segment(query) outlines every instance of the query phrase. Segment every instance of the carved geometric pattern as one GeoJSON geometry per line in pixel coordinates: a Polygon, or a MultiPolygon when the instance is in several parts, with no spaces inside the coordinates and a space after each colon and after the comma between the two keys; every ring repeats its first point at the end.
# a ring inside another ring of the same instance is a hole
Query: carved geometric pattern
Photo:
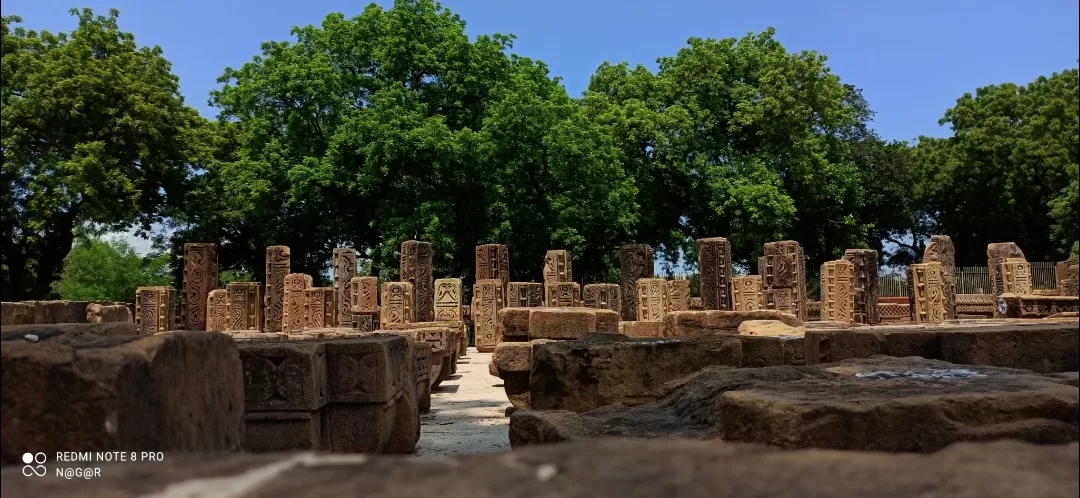
{"type": "Polygon", "coordinates": [[[805,258],[803,250],[799,243],[794,241],[778,241],[764,244],[764,256],[759,259],[759,270],[762,271],[765,308],[786,311],[793,313],[801,320],[805,320],[806,285],[805,280],[805,258]]]}
{"type": "Polygon", "coordinates": [[[878,314],[882,323],[891,323],[910,322],[909,304],[893,303],[878,303],[878,314]]]}
{"type": "Polygon", "coordinates": [[[256,402],[276,400],[281,400],[296,403],[305,401],[305,376],[312,374],[304,368],[305,358],[300,356],[291,356],[280,358],[270,358],[255,356],[242,358],[244,374],[244,384],[245,402],[256,402]]]}
{"type": "Polygon", "coordinates": [[[408,282],[384,282],[382,292],[381,323],[384,329],[386,324],[394,323],[395,324],[410,323],[415,321],[414,300],[414,290],[412,284],[408,282]]]}
{"type": "Polygon", "coordinates": [[[544,284],[562,282],[568,282],[572,281],[572,261],[569,252],[565,250],[550,250],[546,252],[543,268],[544,284]]]}
{"type": "Polygon", "coordinates": [[[210,243],[184,243],[183,293],[183,309],[181,314],[187,330],[206,330],[206,322],[207,312],[204,308],[209,292],[217,288],[219,279],[216,244],[210,243]]]}
{"type": "Polygon", "coordinates": [[[232,282],[226,285],[228,314],[227,331],[257,331],[263,323],[262,316],[261,284],[257,282],[232,282]]]}
{"type": "Polygon", "coordinates": [[[697,239],[699,277],[700,285],[699,294],[703,300],[703,304],[706,310],[730,310],[732,306],[730,291],[730,281],[732,274],[731,245],[728,239],[721,237],[697,239]]]}
{"type": "Polygon", "coordinates": [[[504,305],[504,286],[501,280],[495,279],[478,280],[474,285],[474,299],[472,308],[474,323],[476,347],[482,352],[492,352],[500,340],[498,312],[504,305]]]}
{"type": "Polygon", "coordinates": [[[687,311],[690,309],[691,287],[690,281],[685,279],[676,279],[667,281],[669,298],[667,312],[678,311],[687,311]]]}
{"type": "Polygon", "coordinates": [[[944,290],[943,265],[937,261],[928,263],[914,264],[908,267],[908,279],[911,292],[909,299],[910,314],[912,321],[919,323],[939,323],[945,321],[946,305],[944,290]]]}
{"type": "Polygon", "coordinates": [[[283,305],[283,332],[293,334],[301,333],[305,326],[307,311],[306,297],[305,290],[312,286],[313,280],[311,276],[303,273],[291,273],[286,276],[284,280],[283,305]]]}
{"type": "Polygon", "coordinates": [[[837,321],[850,323],[854,321],[854,306],[853,283],[854,264],[846,260],[827,261],[821,266],[820,287],[821,296],[820,307],[820,319],[824,321],[837,321]]]}
{"type": "Polygon", "coordinates": [[[504,290],[509,281],[509,256],[507,246],[499,244],[487,244],[476,246],[475,253],[475,277],[477,281],[483,280],[494,279],[500,280],[504,290]]]}
{"type": "Polygon", "coordinates": [[[732,286],[733,308],[736,311],[753,311],[762,309],[764,305],[762,279],[760,275],[750,275],[748,276],[738,276],[732,278],[732,286]]]}
{"type": "Polygon", "coordinates": [[[546,294],[545,304],[549,307],[576,307],[580,306],[581,289],[580,284],[573,282],[553,282],[545,284],[546,294]]]}
{"type": "Polygon", "coordinates": [[[957,313],[956,309],[955,288],[955,248],[950,236],[943,235],[932,235],[929,242],[924,251],[923,262],[940,262],[943,267],[943,275],[946,299],[946,319],[954,319],[957,313]]]}
{"type": "Polygon", "coordinates": [[[536,282],[508,282],[506,289],[506,295],[507,307],[540,307],[544,306],[544,284],[536,282]]]}
{"type": "Polygon", "coordinates": [[[378,322],[378,313],[353,313],[351,320],[351,326],[358,332],[372,332],[376,330],[378,322]]]}
{"type": "Polygon", "coordinates": [[[412,283],[412,296],[414,307],[413,311],[414,321],[425,322],[434,321],[433,251],[431,243],[414,240],[409,240],[402,243],[400,254],[400,281],[412,283]]]}
{"type": "Polygon", "coordinates": [[[344,324],[351,322],[352,310],[350,280],[356,276],[357,266],[357,251],[352,248],[333,248],[333,274],[334,306],[336,310],[335,323],[344,324]]]}
{"type": "Polygon", "coordinates": [[[335,289],[327,287],[311,287],[304,290],[304,298],[306,309],[305,320],[304,324],[305,328],[314,328],[335,327],[337,314],[334,302],[335,289]]]}
{"type": "Polygon", "coordinates": [[[583,297],[584,306],[588,308],[607,309],[621,313],[620,288],[619,284],[598,283],[600,284],[588,284],[584,286],[583,297]]]}
{"type": "Polygon", "coordinates": [[[879,298],[878,280],[879,278],[878,251],[870,249],[847,249],[844,254],[844,259],[851,262],[854,266],[853,285],[855,308],[854,315],[856,323],[873,324],[881,323],[877,305],[879,298]]]}
{"type": "Polygon", "coordinates": [[[435,321],[462,321],[462,282],[460,278],[435,279],[435,321]]]}
{"type": "Polygon", "coordinates": [[[652,322],[663,321],[668,307],[669,293],[669,288],[665,279],[659,278],[642,278],[637,281],[638,311],[637,321],[650,321],[652,322]]]}
{"type": "Polygon", "coordinates": [[[378,288],[378,277],[370,276],[359,276],[349,279],[351,313],[378,313],[378,308],[379,291],[378,288]]]}
{"type": "Polygon", "coordinates": [[[1079,296],[1077,283],[1080,279],[1080,257],[1076,256],[1070,258],[1056,264],[1056,275],[1058,294],[1065,296],[1079,296]]]}
{"type": "Polygon", "coordinates": [[[806,301],[806,321],[817,321],[821,320],[821,311],[822,307],[820,301],[806,301]]]}
{"type": "Polygon", "coordinates": [[[286,246],[268,246],[266,250],[266,279],[264,295],[264,323],[263,332],[269,332],[274,333],[283,331],[285,288],[285,277],[291,273],[290,249],[286,246]]]}
{"type": "Polygon", "coordinates": [[[224,331],[228,330],[228,295],[226,289],[216,289],[209,292],[206,306],[207,310],[206,326],[206,330],[211,331],[224,331]]]}
{"type": "Polygon", "coordinates": [[[994,296],[987,294],[956,294],[956,313],[959,315],[982,315],[993,316],[997,304],[994,296]]]}
{"type": "Polygon", "coordinates": [[[175,309],[176,293],[174,288],[170,286],[155,286],[151,287],[139,287],[136,292],[136,308],[135,321],[137,335],[151,335],[175,329],[177,318],[175,309]]]}
{"type": "MultiPolygon", "coordinates": [[[[987,247],[987,264],[990,282],[992,289],[990,293],[996,297],[1005,292],[1002,287],[1003,285],[1003,280],[1000,274],[1000,264],[1007,258],[1027,259],[1022,250],[1013,242],[1004,242],[1002,243],[990,243],[987,247]]],[[[994,317],[997,318],[1000,316],[995,306],[995,312],[994,317]]]]}
{"type": "Polygon", "coordinates": [[[998,274],[1001,280],[1000,288],[1002,289],[1002,293],[1026,294],[1032,294],[1031,271],[1030,265],[1026,260],[1018,258],[1006,258],[1001,262],[998,274]]]}
{"type": "Polygon", "coordinates": [[[632,321],[637,319],[637,280],[641,278],[652,278],[654,274],[654,252],[651,246],[644,244],[628,244],[620,248],[621,287],[622,291],[621,299],[622,303],[621,316],[622,320],[632,321]]]}

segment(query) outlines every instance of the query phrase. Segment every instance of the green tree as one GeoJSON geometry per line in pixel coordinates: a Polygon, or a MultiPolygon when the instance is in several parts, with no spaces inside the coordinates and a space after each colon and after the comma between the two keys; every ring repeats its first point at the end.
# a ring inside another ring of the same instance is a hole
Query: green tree
{"type": "Polygon", "coordinates": [[[150,257],[140,257],[131,245],[121,240],[103,240],[99,238],[90,238],[77,242],[65,258],[60,280],[54,283],[55,292],[64,300],[100,300],[126,302],[133,302],[137,288],[145,286],[172,285],[172,279],[167,265],[168,256],[164,254],[150,257]]]}
{"type": "Polygon", "coordinates": [[[951,126],[954,135],[943,139],[921,138],[916,153],[921,168],[918,195],[934,222],[936,232],[951,235],[956,247],[958,264],[977,264],[985,259],[985,247],[990,242],[1015,241],[1029,259],[1035,261],[1059,259],[1075,248],[1080,237],[1080,201],[1077,194],[1078,165],[1080,161],[1080,88],[1077,68],[1041,77],[1025,86],[1006,84],[983,87],[962,96],[939,122],[951,126]]]}
{"type": "Polygon", "coordinates": [[[178,90],[178,82],[160,48],[137,47],[132,34],[119,31],[115,9],[105,18],[88,9],[72,11],[79,25],[72,33],[35,32],[18,26],[22,19],[12,15],[2,19],[2,79],[0,120],[2,124],[2,241],[2,284],[4,301],[46,297],[61,270],[63,262],[73,245],[77,228],[93,223],[116,231],[136,224],[145,229],[159,219],[167,202],[183,198],[185,181],[190,175],[194,144],[202,137],[202,120],[194,110],[184,105],[178,90]]]}
{"type": "Polygon", "coordinates": [[[295,42],[264,42],[261,55],[240,67],[226,69],[211,102],[221,110],[221,129],[207,173],[198,178],[187,208],[176,216],[175,254],[183,241],[219,241],[222,266],[235,264],[255,270],[254,278],[261,279],[263,247],[276,243],[290,246],[294,269],[321,279],[334,247],[349,244],[370,257],[374,272],[385,278],[396,276],[399,243],[414,237],[434,243],[437,273],[470,277],[475,245],[494,241],[511,246],[516,276],[536,279],[544,250],[563,247],[574,251],[578,269],[596,273],[611,270],[616,246],[626,240],[636,218],[633,181],[621,168],[618,153],[605,129],[591,122],[540,62],[509,54],[513,38],[503,34],[481,35],[470,41],[461,18],[429,0],[398,0],[390,10],[371,4],[357,17],[329,14],[319,26],[294,27],[295,42]]]}
{"type": "Polygon", "coordinates": [[[723,40],[693,38],[674,57],[661,57],[656,74],[641,66],[632,69],[626,64],[602,64],[593,76],[583,102],[595,121],[607,127],[615,138],[628,173],[635,179],[641,214],[633,231],[639,241],[659,246],[661,255],[671,260],[683,255],[690,261],[695,261],[695,237],[729,236],[736,262],[755,263],[764,242],[789,238],[802,242],[811,265],[840,256],[842,250],[864,241],[874,224],[856,215],[865,203],[861,173],[852,151],[852,141],[870,115],[860,96],[829,70],[822,55],[812,52],[788,53],[769,31],[723,40]]]}

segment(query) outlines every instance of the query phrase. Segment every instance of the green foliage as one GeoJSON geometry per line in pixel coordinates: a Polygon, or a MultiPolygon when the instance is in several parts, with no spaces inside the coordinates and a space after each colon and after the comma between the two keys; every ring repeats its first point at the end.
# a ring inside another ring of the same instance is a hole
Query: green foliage
{"type": "Polygon", "coordinates": [[[3,296],[4,301],[46,296],[73,244],[75,228],[88,224],[98,224],[116,230],[138,223],[146,229],[159,218],[167,201],[182,198],[184,184],[190,169],[191,147],[203,120],[182,102],[176,76],[159,48],[137,47],[132,34],[119,31],[115,9],[106,18],[86,9],[72,12],[78,19],[78,27],[71,33],[34,32],[18,26],[22,19],[12,16],[2,18],[2,142],[3,296]]]}
{"type": "Polygon", "coordinates": [[[944,139],[921,139],[917,151],[922,170],[918,191],[922,204],[936,223],[936,233],[951,234],[956,247],[958,263],[971,264],[985,260],[985,247],[989,242],[1014,241],[1022,248],[1030,261],[1055,260],[1072,250],[1080,236],[1077,184],[1080,144],[1080,88],[1077,68],[1037,79],[1026,86],[1006,84],[983,87],[961,97],[939,123],[952,126],[954,136],[944,139]]]}
{"type": "Polygon", "coordinates": [[[119,240],[106,241],[98,238],[91,238],[77,243],[67,255],[64,261],[61,279],[55,283],[55,290],[63,300],[99,300],[125,302],[133,302],[137,288],[144,286],[171,285],[171,277],[167,268],[168,256],[140,257],[131,245],[119,240]]]}

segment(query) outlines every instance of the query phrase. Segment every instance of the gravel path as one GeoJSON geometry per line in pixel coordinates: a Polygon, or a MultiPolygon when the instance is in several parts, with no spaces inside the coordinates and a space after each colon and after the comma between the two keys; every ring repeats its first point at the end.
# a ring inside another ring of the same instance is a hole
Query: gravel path
{"type": "Polygon", "coordinates": [[[432,394],[432,407],[429,413],[422,415],[421,437],[415,455],[445,455],[487,453],[506,451],[510,449],[508,438],[508,419],[505,415],[506,408],[510,406],[499,378],[491,376],[488,369],[491,353],[478,353],[474,348],[469,348],[467,355],[459,359],[457,373],[442,383],[432,394]]]}

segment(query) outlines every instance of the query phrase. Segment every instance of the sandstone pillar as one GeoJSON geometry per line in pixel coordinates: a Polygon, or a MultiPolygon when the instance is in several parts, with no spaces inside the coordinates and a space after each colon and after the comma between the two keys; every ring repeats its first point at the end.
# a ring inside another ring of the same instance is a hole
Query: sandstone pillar
{"type": "Polygon", "coordinates": [[[509,282],[506,288],[506,307],[540,307],[544,306],[544,284],[535,282],[509,282]]]}
{"type": "MultiPolygon", "coordinates": [[[[315,328],[336,327],[337,309],[335,305],[335,301],[336,289],[328,287],[311,287],[304,290],[305,303],[306,308],[304,328],[315,328]]],[[[351,322],[351,315],[349,319],[351,322]]]]}
{"type": "Polygon", "coordinates": [[[621,313],[620,284],[599,283],[597,284],[589,284],[584,286],[583,297],[584,306],[588,308],[601,309],[607,309],[621,313]]]}
{"type": "Polygon", "coordinates": [[[729,239],[720,237],[697,239],[698,262],[700,285],[699,294],[702,298],[704,310],[730,310],[732,306],[730,291],[732,272],[731,247],[729,239]]]}
{"type": "Polygon", "coordinates": [[[174,330],[176,325],[176,292],[172,286],[139,287],[136,292],[136,309],[135,318],[136,330],[139,335],[152,335],[168,331],[174,330]]]}
{"type": "Polygon", "coordinates": [[[764,244],[764,255],[759,264],[763,263],[762,273],[763,281],[763,290],[765,309],[772,309],[790,312],[801,320],[805,320],[806,287],[805,282],[805,257],[801,245],[795,241],[779,241],[764,244]]]}
{"type": "Polygon", "coordinates": [[[669,298],[667,312],[678,311],[686,311],[690,310],[691,290],[690,280],[684,279],[667,280],[669,298]]]}
{"type": "Polygon", "coordinates": [[[910,265],[908,271],[909,301],[909,310],[911,321],[919,323],[939,323],[946,320],[946,303],[944,293],[944,286],[943,265],[938,262],[930,262],[910,265]]]}
{"type": "MultiPolygon", "coordinates": [[[[1008,258],[1017,258],[1026,259],[1025,255],[1019,247],[1013,242],[1005,242],[1001,243],[990,243],[987,247],[987,264],[991,289],[990,294],[996,297],[1004,292],[1001,287],[1002,281],[999,272],[1001,262],[1008,258]]],[[[1000,317],[995,307],[994,318],[1000,317]]]]}
{"type": "Polygon", "coordinates": [[[855,305],[853,287],[854,264],[846,260],[838,260],[824,263],[821,267],[820,286],[821,297],[820,304],[820,319],[824,321],[838,321],[851,323],[855,321],[854,310],[855,305]]]}
{"type": "Polygon", "coordinates": [[[232,282],[226,285],[227,297],[228,316],[227,331],[258,331],[263,322],[262,317],[261,285],[257,282],[232,282]]]}
{"type": "Polygon", "coordinates": [[[543,276],[545,285],[550,283],[565,282],[572,282],[572,258],[568,251],[564,250],[548,250],[545,256],[543,271],[543,276]]]}
{"type": "Polygon", "coordinates": [[[463,321],[462,304],[462,282],[460,278],[435,279],[435,321],[463,321]]]}
{"type": "Polygon", "coordinates": [[[206,330],[206,323],[207,311],[204,307],[210,291],[216,289],[219,283],[218,264],[216,244],[210,243],[185,243],[184,248],[183,291],[183,308],[181,314],[184,321],[184,328],[188,330],[206,330]]]}
{"type": "Polygon", "coordinates": [[[312,286],[313,280],[311,276],[301,273],[292,273],[285,276],[284,281],[282,327],[283,332],[290,334],[302,334],[305,324],[305,318],[307,310],[305,290],[312,286]]]}
{"type": "Polygon", "coordinates": [[[651,246],[644,244],[629,244],[620,247],[621,289],[621,297],[622,301],[621,318],[626,321],[633,321],[637,319],[637,280],[641,278],[652,278],[654,274],[654,252],[651,246]]]}
{"type": "Polygon", "coordinates": [[[209,292],[206,307],[207,311],[206,324],[206,331],[224,331],[228,330],[228,317],[229,313],[228,302],[228,295],[226,289],[216,289],[209,292]]]}
{"type": "Polygon", "coordinates": [[[352,278],[356,276],[357,266],[357,251],[352,248],[334,248],[333,253],[333,280],[334,284],[333,305],[335,309],[335,321],[340,327],[352,323],[352,310],[350,282],[352,278]]]}
{"type": "Polygon", "coordinates": [[[382,329],[387,324],[398,324],[416,322],[415,310],[414,289],[410,282],[384,282],[382,289],[381,321],[382,329]]]}
{"type": "Polygon", "coordinates": [[[950,237],[945,235],[932,235],[929,243],[924,251],[923,262],[931,262],[936,261],[941,263],[943,267],[943,277],[945,285],[946,313],[946,319],[956,319],[955,274],[955,249],[950,237]]]}
{"type": "Polygon", "coordinates": [[[484,279],[477,281],[474,285],[472,312],[473,316],[475,335],[475,345],[480,352],[492,352],[501,339],[499,329],[498,311],[504,307],[504,283],[498,279],[484,279]]]}
{"type": "Polygon", "coordinates": [[[639,301],[637,306],[638,312],[637,321],[663,322],[669,305],[669,288],[666,280],[661,278],[642,278],[637,281],[638,288],[636,293],[639,301]]]}
{"type": "MultiPolygon", "coordinates": [[[[854,266],[853,283],[854,305],[854,319],[856,323],[877,324],[881,322],[878,304],[879,298],[878,282],[879,272],[878,252],[871,249],[847,249],[844,255],[844,259],[851,262],[854,266]]],[[[951,250],[951,240],[948,246],[951,250]]]]}
{"type": "Polygon", "coordinates": [[[762,278],[760,275],[750,275],[748,276],[740,276],[732,278],[732,289],[733,309],[736,311],[752,311],[764,309],[762,278]]]}
{"type": "Polygon", "coordinates": [[[495,279],[500,280],[504,293],[506,285],[509,283],[509,251],[505,245],[497,244],[485,244],[476,247],[475,268],[475,278],[477,282],[482,280],[495,279]]]}
{"type": "Polygon", "coordinates": [[[378,328],[379,320],[379,310],[378,299],[379,293],[378,278],[373,276],[358,276],[350,279],[349,287],[351,310],[351,326],[361,332],[372,332],[378,328]]]}
{"type": "Polygon", "coordinates": [[[402,242],[400,261],[400,281],[412,283],[414,311],[413,311],[414,321],[425,322],[434,321],[433,251],[431,243],[414,240],[402,242]]]}
{"type": "Polygon", "coordinates": [[[1065,296],[1080,296],[1080,265],[1080,258],[1074,256],[1066,260],[1056,264],[1056,275],[1058,294],[1065,296]]]}
{"type": "Polygon", "coordinates": [[[1025,259],[1019,258],[1006,258],[999,264],[999,270],[997,274],[1000,280],[1000,284],[995,285],[1001,289],[1002,293],[1008,293],[1028,295],[1032,294],[1031,269],[1030,265],[1025,259]]]}
{"type": "Polygon", "coordinates": [[[271,246],[266,249],[266,262],[264,304],[264,323],[263,332],[272,333],[283,332],[283,327],[285,288],[285,278],[291,271],[290,249],[286,246],[271,246]]]}
{"type": "Polygon", "coordinates": [[[580,284],[573,282],[554,282],[545,284],[546,294],[545,305],[549,307],[576,307],[580,306],[581,296],[581,289],[580,284]]]}

